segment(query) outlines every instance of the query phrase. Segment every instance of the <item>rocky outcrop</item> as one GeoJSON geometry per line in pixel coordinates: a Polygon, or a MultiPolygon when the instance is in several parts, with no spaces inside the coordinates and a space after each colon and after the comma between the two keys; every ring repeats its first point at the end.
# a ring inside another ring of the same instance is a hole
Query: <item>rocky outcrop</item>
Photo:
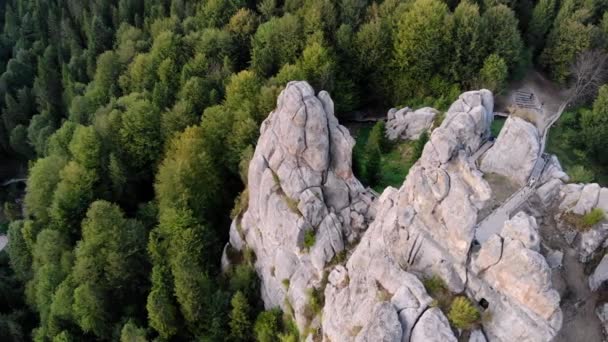
{"type": "Polygon", "coordinates": [[[315,96],[314,90],[306,82],[291,82],[281,93],[277,102],[277,107],[262,124],[259,141],[249,167],[248,176],[249,204],[247,210],[236,218],[230,232],[230,248],[241,250],[246,246],[256,254],[255,268],[261,280],[262,297],[267,308],[280,306],[286,311],[289,306],[293,308],[297,324],[302,331],[309,325],[312,318],[307,307],[311,289],[320,287],[325,267],[337,254],[343,251],[347,243],[357,240],[362,231],[366,229],[371,212],[369,208],[373,199],[353,175],[351,168],[351,152],[354,142],[347,129],[339,125],[334,115],[334,106],[329,94],[323,91],[315,96]],[[305,235],[308,242],[314,241],[313,246],[305,245],[305,235]]]}
{"type": "Polygon", "coordinates": [[[386,135],[390,141],[399,139],[406,140],[415,140],[419,138],[421,134],[429,130],[431,127],[435,118],[439,112],[433,108],[425,107],[414,111],[408,107],[398,110],[394,108],[390,109],[387,115],[386,130],[386,135]]]}
{"type": "Polygon", "coordinates": [[[262,125],[260,139],[249,168],[249,208],[233,222],[229,248],[240,250],[250,248],[257,256],[255,266],[262,282],[262,297],[266,306],[292,310],[301,331],[310,325],[320,328],[325,341],[458,341],[442,310],[435,307],[420,278],[439,276],[449,289],[488,306],[481,330],[471,334],[471,341],[550,341],[561,327],[559,296],[551,284],[551,271],[540,251],[540,241],[536,219],[522,213],[507,221],[501,233],[493,235],[480,247],[474,247],[473,242],[478,220],[478,213],[492,195],[492,190],[470,158],[488,138],[493,117],[493,96],[487,89],[464,93],[449,109],[441,125],[433,130],[420,158],[411,168],[401,188],[388,188],[374,201],[352,174],[350,154],[354,141],[335,119],[331,100],[325,91],[316,95],[305,82],[291,82],[280,95],[276,109],[262,125]],[[323,292],[325,300],[321,315],[312,315],[308,305],[311,288],[323,292]],[[346,261],[335,264],[334,256],[346,250],[348,244],[355,246],[348,251],[346,261]],[[312,233],[315,237],[313,246],[307,246],[310,242],[312,233]]]}
{"type": "Polygon", "coordinates": [[[480,168],[483,172],[488,172],[500,174],[510,179],[520,185],[524,185],[527,181],[539,156],[540,146],[540,135],[535,125],[515,116],[509,116],[506,121],[495,143],[486,153],[481,161],[480,168]]]}
{"type": "Polygon", "coordinates": [[[589,278],[589,288],[593,291],[597,290],[608,278],[608,254],[603,257],[598,265],[592,274],[589,278]]]}
{"type": "Polygon", "coordinates": [[[552,286],[551,271],[545,259],[539,252],[538,228],[535,219],[521,212],[505,223],[500,235],[494,235],[482,245],[480,250],[472,256],[472,270],[467,291],[477,300],[484,299],[488,304],[493,318],[484,324],[484,330],[490,341],[496,340],[503,341],[525,340],[534,341],[548,340],[558,332],[562,322],[562,314],[559,306],[560,298],[558,293],[552,286]],[[494,315],[500,315],[494,319],[494,315]]]}
{"type": "Polygon", "coordinates": [[[502,235],[493,237],[483,245],[475,262],[470,263],[470,252],[479,210],[491,195],[491,190],[474,164],[470,163],[468,157],[478,149],[489,133],[493,103],[491,93],[485,91],[464,93],[448,112],[442,125],[433,131],[420,159],[411,169],[401,189],[386,188],[376,205],[376,217],[344,267],[339,270],[340,279],[348,277],[349,281],[332,282],[339,277],[330,275],[330,282],[325,292],[326,301],[323,316],[323,328],[328,340],[349,341],[349,332],[363,331],[373,319],[371,315],[380,301],[390,301],[393,305],[403,329],[403,341],[454,341],[454,334],[444,328],[446,321],[439,310],[429,308],[429,298],[413,273],[422,277],[439,276],[453,292],[464,292],[476,300],[488,300],[490,307],[490,318],[484,324],[484,330],[491,341],[511,341],[516,340],[547,341],[554,337],[562,324],[558,293],[551,288],[550,270],[540,251],[538,228],[534,219],[522,214],[509,221],[502,235]]]}
{"type": "Polygon", "coordinates": [[[555,219],[559,227],[570,243],[574,245],[578,252],[580,262],[588,262],[608,239],[608,224],[605,220],[586,230],[580,231],[575,227],[569,225],[564,219],[565,215],[573,214],[576,215],[583,215],[589,212],[595,208],[599,208],[603,210],[608,206],[608,188],[602,188],[596,183],[589,184],[569,184],[562,186],[558,198],[559,200],[558,211],[555,215],[555,219]]]}

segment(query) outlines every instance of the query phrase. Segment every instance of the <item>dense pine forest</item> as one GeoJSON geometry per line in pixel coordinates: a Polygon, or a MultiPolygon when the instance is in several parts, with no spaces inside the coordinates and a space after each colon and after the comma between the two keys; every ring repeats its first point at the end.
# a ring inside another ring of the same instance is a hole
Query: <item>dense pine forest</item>
{"type": "MultiPolygon", "coordinates": [[[[276,311],[263,311],[251,252],[239,256],[243,262],[229,272],[221,273],[220,260],[232,218],[246,206],[246,171],[263,121],[276,105],[276,97],[289,80],[306,79],[317,90],[330,91],[339,116],[360,108],[429,105],[444,109],[464,90],[483,87],[498,91],[533,67],[544,70],[555,81],[567,86],[573,79],[572,64],[585,54],[606,52],[608,45],[608,1],[604,0],[389,0],[373,2],[366,0],[2,0],[0,6],[0,157],[29,163],[23,215],[6,203],[9,245],[0,255],[0,341],[80,341],[103,340],[140,341],[250,341],[297,341],[299,332],[276,311]]],[[[571,137],[583,152],[606,159],[608,143],[608,88],[604,88],[594,108],[572,114],[573,126],[585,133],[571,137]]],[[[579,105],[591,106],[595,92],[579,105]]]]}

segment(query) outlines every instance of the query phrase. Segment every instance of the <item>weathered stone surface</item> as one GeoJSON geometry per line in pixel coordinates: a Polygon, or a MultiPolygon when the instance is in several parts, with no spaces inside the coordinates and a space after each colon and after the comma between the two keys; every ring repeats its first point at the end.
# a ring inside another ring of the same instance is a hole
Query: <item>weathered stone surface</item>
{"type": "Polygon", "coordinates": [[[558,159],[555,155],[551,155],[547,161],[541,175],[539,180],[539,184],[544,184],[551,180],[555,179],[559,179],[561,181],[565,183],[569,181],[569,177],[564,171],[558,159]]]}
{"type": "Polygon", "coordinates": [[[401,325],[398,318],[398,315],[393,306],[387,302],[382,302],[376,304],[372,313],[371,320],[355,338],[355,342],[388,342],[401,341],[403,333],[401,325]]]}
{"type": "Polygon", "coordinates": [[[347,129],[339,125],[333,111],[333,103],[329,95],[323,91],[315,96],[314,90],[305,82],[290,82],[277,99],[277,107],[261,125],[260,137],[248,171],[249,208],[233,222],[230,233],[230,244],[233,249],[242,250],[245,246],[252,249],[256,256],[255,268],[261,280],[262,297],[267,308],[281,306],[288,302],[293,307],[297,324],[302,330],[308,323],[305,316],[308,288],[319,287],[325,266],[335,255],[343,250],[346,241],[356,239],[366,227],[371,218],[369,208],[373,199],[353,175],[351,167],[351,152],[354,142],[347,129]],[[315,234],[315,243],[310,249],[304,248],[304,237],[306,230],[315,234]],[[283,286],[284,280],[289,280],[289,288],[283,286]]]}
{"type": "Polygon", "coordinates": [[[593,291],[597,290],[608,278],[608,253],[602,259],[592,274],[589,278],[589,288],[593,291]]]}
{"type": "Polygon", "coordinates": [[[596,314],[600,320],[602,324],[604,332],[604,334],[608,336],[608,303],[603,303],[596,308],[596,314]]]}
{"type": "Polygon", "coordinates": [[[519,213],[505,223],[500,235],[495,235],[485,242],[473,258],[473,272],[469,277],[469,287],[466,291],[478,300],[485,299],[489,304],[492,314],[492,319],[484,323],[484,330],[490,341],[507,341],[520,339],[533,341],[542,340],[550,340],[557,332],[561,326],[562,315],[559,306],[559,294],[552,287],[550,267],[539,252],[537,229],[535,220],[523,213],[519,213]],[[495,318],[495,312],[500,316],[495,318]]]}
{"type": "Polygon", "coordinates": [[[428,131],[431,127],[434,119],[439,112],[432,108],[426,107],[413,111],[408,107],[406,107],[399,110],[392,109],[387,113],[386,132],[387,139],[394,140],[400,139],[405,140],[417,140],[423,132],[428,131]]]}
{"type": "Polygon", "coordinates": [[[605,212],[604,213],[608,214],[608,188],[602,188],[599,193],[597,207],[603,210],[605,212]]]}
{"type": "Polygon", "coordinates": [[[260,141],[249,168],[249,207],[231,228],[231,244],[253,249],[256,254],[256,269],[262,281],[262,297],[267,307],[291,305],[298,326],[320,326],[325,341],[456,341],[447,319],[439,309],[431,306],[432,300],[419,278],[439,276],[451,291],[466,294],[475,301],[487,300],[491,314],[482,323],[483,331],[470,338],[474,341],[550,341],[561,327],[559,296],[552,286],[549,266],[539,251],[538,227],[534,218],[520,213],[507,222],[502,232],[491,237],[475,252],[470,252],[480,211],[493,194],[482,173],[469,159],[488,138],[493,117],[493,95],[486,90],[463,93],[451,107],[440,127],[434,129],[420,159],[412,168],[400,189],[387,188],[374,203],[350,170],[352,139],[333,115],[333,103],[325,92],[315,95],[306,83],[289,83],[279,99],[277,108],[262,125],[260,141]],[[308,289],[321,286],[324,271],[328,273],[323,313],[311,320],[307,317],[308,289]],[[337,253],[356,241],[345,263],[328,268],[328,264],[337,253]],[[308,250],[302,245],[306,231],[315,233],[316,243],[308,250]],[[290,279],[287,290],[282,283],[283,279],[290,279]]]}
{"type": "Polygon", "coordinates": [[[509,116],[506,121],[502,129],[493,146],[486,152],[481,161],[480,168],[484,173],[496,173],[507,177],[518,184],[524,185],[527,181],[539,156],[540,146],[540,136],[537,128],[532,124],[516,116],[509,116]]]}
{"type": "Polygon", "coordinates": [[[559,198],[559,193],[563,185],[563,181],[557,178],[553,178],[542,185],[536,189],[536,194],[539,199],[541,204],[545,207],[549,207],[553,202],[559,198]]]}
{"type": "Polygon", "coordinates": [[[425,311],[412,331],[410,342],[456,342],[458,341],[454,335],[450,327],[447,318],[442,314],[440,309],[434,307],[425,311]]]}
{"type": "Polygon", "coordinates": [[[579,260],[584,263],[589,261],[597,250],[608,237],[608,224],[600,224],[593,228],[579,234],[578,244],[576,246],[579,253],[579,260]]]}
{"type": "Polygon", "coordinates": [[[487,342],[487,341],[482,331],[478,329],[476,329],[472,331],[469,338],[469,342],[487,342]]]}
{"type": "Polygon", "coordinates": [[[600,187],[596,182],[591,184],[586,184],[581,191],[580,196],[576,204],[572,209],[572,212],[579,215],[583,215],[591,211],[595,207],[598,202],[600,187]]]}
{"type": "Polygon", "coordinates": [[[564,255],[562,251],[556,250],[552,250],[547,253],[546,258],[548,264],[551,269],[561,268],[563,263],[563,259],[564,255]]]}
{"type": "Polygon", "coordinates": [[[537,252],[540,252],[540,238],[536,221],[533,217],[529,216],[522,212],[517,213],[517,214],[504,224],[501,234],[504,238],[509,238],[513,240],[518,240],[522,242],[526,248],[530,249],[537,252]]]}

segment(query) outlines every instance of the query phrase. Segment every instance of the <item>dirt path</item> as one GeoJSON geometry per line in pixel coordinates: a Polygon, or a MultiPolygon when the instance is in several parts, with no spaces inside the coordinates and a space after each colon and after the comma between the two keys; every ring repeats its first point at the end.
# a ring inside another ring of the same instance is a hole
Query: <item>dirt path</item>
{"type": "MultiPolygon", "coordinates": [[[[544,114],[549,116],[559,111],[559,108],[566,98],[568,98],[568,90],[549,80],[542,74],[535,70],[531,70],[523,80],[512,82],[506,90],[501,94],[496,96],[495,111],[506,112],[508,108],[512,103],[513,96],[516,91],[525,91],[533,93],[541,104],[544,114]]],[[[541,131],[544,130],[550,118],[544,117],[543,120],[539,120],[538,127],[541,131]]]]}
{"type": "Polygon", "coordinates": [[[587,342],[599,342],[603,341],[603,334],[601,324],[595,313],[595,309],[598,297],[597,293],[591,292],[587,284],[588,277],[584,272],[584,266],[577,259],[576,251],[571,248],[564,249],[563,269],[560,273],[567,287],[567,293],[562,299],[562,308],[564,315],[562,328],[554,341],[559,342],[584,341],[587,342]]]}

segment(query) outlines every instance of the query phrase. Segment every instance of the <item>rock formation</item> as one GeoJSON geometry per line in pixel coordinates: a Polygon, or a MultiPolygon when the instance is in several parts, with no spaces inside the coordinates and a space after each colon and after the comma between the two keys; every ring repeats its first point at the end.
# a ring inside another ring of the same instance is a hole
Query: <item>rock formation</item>
{"type": "Polygon", "coordinates": [[[493,117],[493,95],[487,90],[465,92],[450,108],[441,126],[433,130],[420,158],[413,166],[400,189],[388,188],[374,201],[352,174],[350,153],[354,142],[346,129],[338,124],[333,114],[333,105],[327,93],[322,91],[316,96],[310,86],[303,82],[291,82],[279,96],[277,108],[262,125],[261,136],[249,169],[249,208],[233,222],[229,249],[253,249],[257,257],[255,266],[262,282],[262,297],[266,306],[291,310],[301,331],[310,325],[320,327],[323,339],[329,341],[458,341],[443,312],[435,306],[420,279],[434,276],[441,278],[451,292],[463,294],[487,307],[489,314],[483,322],[483,330],[476,330],[470,335],[473,341],[550,341],[562,325],[558,293],[552,288],[550,268],[540,252],[540,239],[536,220],[522,212],[506,222],[500,234],[495,234],[479,248],[473,242],[479,211],[492,195],[492,190],[470,158],[488,138],[493,117]],[[324,292],[325,301],[321,315],[312,315],[308,307],[308,299],[311,289],[324,292]],[[346,261],[335,265],[331,260],[349,244],[354,246],[348,252],[346,261]],[[303,241],[314,232],[314,243],[309,249],[303,241]]]}
{"type": "Polygon", "coordinates": [[[604,255],[599,264],[595,269],[593,273],[589,278],[589,288],[593,291],[597,290],[608,278],[608,255],[604,255]]]}
{"type": "Polygon", "coordinates": [[[406,140],[417,140],[423,132],[428,131],[431,127],[435,118],[439,112],[433,108],[427,107],[421,108],[415,111],[411,110],[408,106],[399,110],[394,108],[390,109],[387,115],[386,130],[386,135],[390,141],[399,139],[406,140]]]}
{"type": "Polygon", "coordinates": [[[480,169],[485,173],[490,172],[499,174],[505,176],[520,185],[524,185],[527,181],[539,156],[540,146],[540,136],[538,130],[535,125],[515,116],[509,116],[506,121],[495,143],[486,153],[481,161],[480,169]]]}
{"type": "Polygon", "coordinates": [[[334,105],[328,93],[323,91],[316,96],[311,86],[304,82],[290,82],[277,100],[277,107],[262,124],[260,137],[248,171],[249,203],[247,210],[233,222],[230,233],[230,247],[241,251],[247,245],[257,256],[255,267],[261,281],[262,297],[267,308],[280,306],[286,311],[288,305],[293,307],[298,325],[302,331],[309,323],[306,311],[310,289],[320,286],[326,264],[350,242],[355,241],[366,227],[371,213],[369,208],[373,198],[353,175],[351,168],[351,152],[354,142],[347,129],[339,125],[334,115],[334,105]],[[314,246],[305,246],[304,241],[306,233],[313,236],[314,246]]]}
{"type": "Polygon", "coordinates": [[[579,260],[582,262],[588,262],[594,255],[594,254],[602,245],[607,243],[608,233],[608,224],[605,220],[585,231],[580,231],[575,227],[569,225],[563,218],[567,214],[582,215],[588,213],[595,208],[601,208],[606,214],[608,207],[608,188],[602,188],[596,183],[589,184],[568,184],[561,187],[558,198],[559,199],[558,212],[555,216],[558,226],[571,244],[574,244],[579,254],[579,260]]]}

